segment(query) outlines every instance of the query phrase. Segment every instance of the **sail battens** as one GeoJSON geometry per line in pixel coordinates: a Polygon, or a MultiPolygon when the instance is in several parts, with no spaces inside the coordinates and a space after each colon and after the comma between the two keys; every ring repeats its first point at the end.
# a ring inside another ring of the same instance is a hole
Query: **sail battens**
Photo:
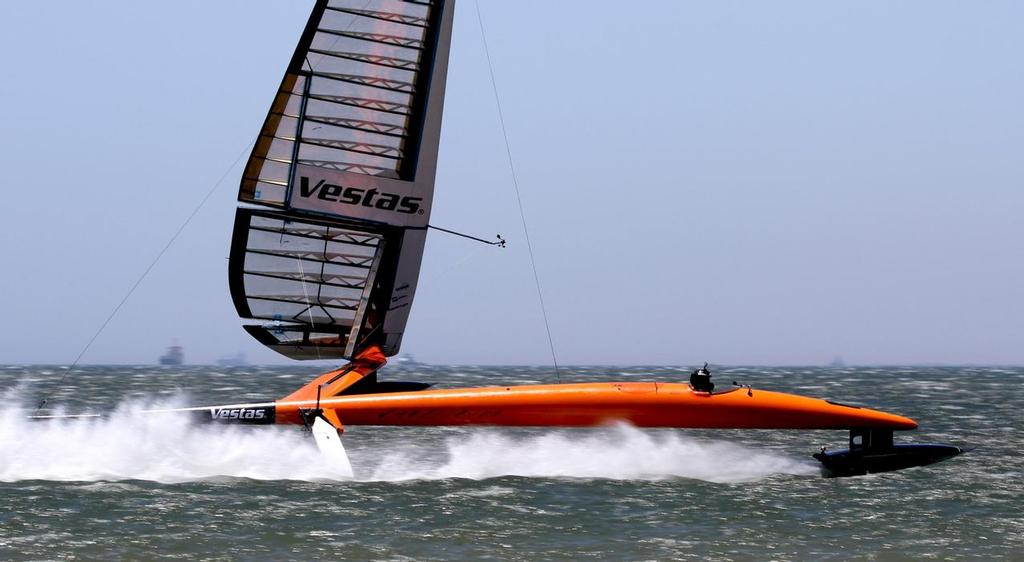
{"type": "MultiPolygon", "coordinates": [[[[283,302],[272,299],[263,299],[256,302],[268,305],[291,305],[293,311],[286,314],[275,313],[270,315],[264,314],[255,314],[249,319],[277,323],[286,322],[290,325],[300,326],[307,330],[321,331],[332,330],[346,330],[351,327],[355,311],[332,307],[324,307],[315,304],[309,305],[303,303],[283,302]],[[311,311],[313,316],[312,320],[309,319],[311,311]]],[[[281,331],[281,328],[272,325],[267,327],[272,331],[281,331]]]]}
{"type": "Polygon", "coordinates": [[[273,162],[276,162],[289,165],[292,164],[292,160],[283,158],[267,157],[265,160],[273,162]]]}
{"type": "MultiPolygon", "coordinates": [[[[314,254],[318,257],[330,262],[330,257],[337,258],[343,256],[350,256],[354,259],[363,259],[369,257],[356,254],[327,253],[311,249],[309,251],[297,250],[262,250],[258,248],[252,248],[253,251],[269,252],[286,257],[296,257],[307,254],[314,254]]],[[[311,234],[306,234],[295,232],[287,232],[288,236],[311,241],[321,241],[321,244],[329,241],[323,237],[311,234]]],[[[378,245],[366,242],[332,241],[344,244],[346,247],[351,246],[355,247],[376,249],[378,245]]],[[[258,228],[254,226],[251,231],[259,231],[284,236],[286,233],[270,228],[258,228]]]]}
{"type": "Polygon", "coordinates": [[[413,83],[381,77],[352,74],[328,72],[320,72],[315,71],[306,71],[309,76],[375,88],[388,91],[408,94],[413,92],[415,87],[413,83]]]}
{"type": "Polygon", "coordinates": [[[246,270],[243,274],[276,279],[298,281],[341,288],[362,290],[366,287],[365,278],[352,275],[323,275],[317,274],[313,275],[289,272],[265,271],[254,271],[246,270]]]}
{"type": "Polygon", "coordinates": [[[294,134],[290,135],[283,135],[278,134],[274,135],[270,135],[269,138],[288,142],[288,143],[292,143],[297,140],[294,134]]]}
{"type": "Polygon", "coordinates": [[[368,345],[378,345],[387,356],[398,352],[415,291],[431,208],[453,12],[453,0],[317,0],[264,121],[241,181],[229,266],[230,292],[240,317],[258,322],[244,325],[247,332],[269,348],[296,359],[351,358],[368,345]]]}
{"type": "Polygon", "coordinates": [[[328,10],[360,16],[410,26],[423,27],[427,27],[428,23],[426,19],[397,13],[381,11],[376,11],[343,7],[327,6],[328,10]]]}
{"type": "Polygon", "coordinates": [[[404,138],[406,133],[404,127],[375,121],[316,115],[306,115],[306,121],[350,129],[369,132],[397,138],[404,138]]]}
{"type": "Polygon", "coordinates": [[[270,184],[278,186],[285,187],[288,185],[288,182],[283,180],[276,180],[269,178],[248,178],[247,176],[246,180],[249,181],[264,183],[270,184]]]}
{"type": "Polygon", "coordinates": [[[303,295],[263,295],[255,294],[249,296],[250,299],[298,304],[309,307],[314,305],[322,307],[353,311],[356,310],[359,300],[358,298],[326,298],[314,296],[307,298],[303,295]]]}
{"type": "Polygon", "coordinates": [[[376,235],[367,235],[335,228],[333,233],[328,229],[325,235],[324,230],[295,228],[285,228],[270,226],[265,227],[255,224],[250,227],[250,231],[261,231],[273,234],[293,236],[323,241],[339,242],[349,246],[377,247],[380,243],[380,237],[376,235]]]}
{"type": "Polygon", "coordinates": [[[304,159],[300,159],[298,163],[325,169],[330,170],[357,173],[367,175],[385,177],[395,177],[396,174],[391,170],[386,168],[369,165],[320,160],[304,159]]]}
{"type": "Polygon", "coordinates": [[[419,39],[384,34],[320,28],[319,32],[335,36],[353,39],[368,42],[419,50],[423,49],[424,45],[423,41],[419,39]]]}
{"type": "Polygon", "coordinates": [[[401,152],[398,148],[382,145],[339,140],[307,138],[303,138],[301,142],[308,144],[324,147],[371,155],[380,157],[397,159],[401,158],[401,152]]]}
{"type": "Polygon", "coordinates": [[[317,252],[315,251],[250,249],[249,252],[255,254],[297,259],[326,264],[337,264],[360,268],[369,268],[374,258],[347,254],[317,252]]]}
{"type": "Polygon", "coordinates": [[[391,102],[384,100],[346,96],[334,96],[310,93],[309,99],[342,105],[400,115],[408,115],[411,110],[410,106],[406,104],[391,102]]]}
{"type": "Polygon", "coordinates": [[[418,62],[413,60],[370,54],[354,52],[334,51],[315,49],[310,49],[309,52],[324,56],[352,60],[394,69],[414,71],[418,69],[418,62]]]}

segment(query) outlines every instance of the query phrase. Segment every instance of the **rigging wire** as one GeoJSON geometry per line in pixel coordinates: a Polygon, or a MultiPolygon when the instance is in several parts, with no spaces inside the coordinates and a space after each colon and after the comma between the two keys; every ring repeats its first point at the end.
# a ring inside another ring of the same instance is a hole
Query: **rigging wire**
{"type": "Polygon", "coordinates": [[[436,284],[445,279],[455,271],[471,261],[475,259],[487,250],[486,246],[480,245],[475,245],[473,250],[467,252],[464,256],[442,269],[424,277],[424,279],[436,284]]]}
{"type": "MultiPolygon", "coordinates": [[[[241,159],[250,151],[257,139],[253,139],[243,149],[228,168],[212,186],[163,247],[130,288],[124,296],[103,322],[78,354],[73,362],[64,373],[54,388],[62,386],[67,377],[76,367],[86,353],[135,291],[195,217],[238,164],[241,159]]],[[[36,414],[45,406],[53,392],[52,388],[40,401],[35,410],[36,414]]]]}
{"type": "Polygon", "coordinates": [[[529,256],[550,350],[557,381],[561,382],[560,371],[550,328],[533,249],[529,233],[511,150],[493,66],[487,42],[484,24],[479,0],[475,0],[475,5],[488,68],[507,155],[508,162],[521,220],[529,256]]]}
{"type": "MultiPolygon", "coordinates": [[[[305,274],[302,265],[302,259],[296,260],[299,271],[301,284],[307,309],[306,309],[311,327],[315,325],[315,321],[312,314],[313,305],[311,304],[305,281],[305,274]]],[[[311,339],[317,355],[317,360],[322,360],[319,343],[315,339],[311,339]]],[[[323,276],[321,272],[321,279],[323,276]]],[[[318,303],[319,301],[319,294],[318,296],[318,303]]],[[[327,243],[325,239],[325,245],[327,243]]]]}

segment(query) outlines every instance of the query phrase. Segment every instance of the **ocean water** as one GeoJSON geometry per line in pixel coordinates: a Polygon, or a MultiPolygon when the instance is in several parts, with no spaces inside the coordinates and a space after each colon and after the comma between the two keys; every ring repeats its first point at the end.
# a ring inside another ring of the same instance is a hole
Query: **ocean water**
{"type": "MultiPolygon", "coordinates": [[[[719,385],[734,379],[760,388],[818,396],[907,415],[919,421],[920,429],[896,435],[901,442],[935,442],[977,447],[969,453],[940,464],[893,473],[841,479],[822,479],[811,454],[824,444],[845,446],[844,431],[641,430],[625,426],[583,430],[353,427],[344,436],[356,477],[347,480],[320,457],[309,435],[296,428],[191,425],[136,413],[139,409],[261,400],[283,396],[316,374],[307,367],[84,367],[57,387],[63,367],[0,367],[0,391],[6,408],[0,413],[0,560],[185,559],[232,560],[1024,560],[1024,367],[723,368],[714,373],[719,385]],[[68,413],[113,412],[108,417],[83,421],[26,421],[40,395],[50,392],[49,406],[68,413]]],[[[534,368],[399,366],[385,369],[385,380],[422,380],[444,387],[554,382],[550,370],[534,368]]],[[[686,380],[686,370],[670,367],[580,368],[562,374],[565,382],[604,380],[686,380]]]]}

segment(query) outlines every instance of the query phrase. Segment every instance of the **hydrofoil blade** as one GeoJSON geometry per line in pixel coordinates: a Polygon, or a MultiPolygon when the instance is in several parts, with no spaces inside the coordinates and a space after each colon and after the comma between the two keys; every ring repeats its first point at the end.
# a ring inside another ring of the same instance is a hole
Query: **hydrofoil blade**
{"type": "Polygon", "coordinates": [[[317,415],[310,428],[318,448],[331,465],[337,468],[344,477],[349,478],[355,477],[345,449],[342,443],[339,431],[322,417],[317,415]]]}

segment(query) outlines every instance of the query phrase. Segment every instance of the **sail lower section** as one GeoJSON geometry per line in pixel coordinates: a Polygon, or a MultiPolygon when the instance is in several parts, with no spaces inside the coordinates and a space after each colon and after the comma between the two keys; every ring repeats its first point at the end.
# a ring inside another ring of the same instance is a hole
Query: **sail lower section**
{"type": "Polygon", "coordinates": [[[236,307],[243,317],[263,322],[245,327],[259,341],[288,356],[297,358],[328,359],[348,357],[353,353],[362,322],[370,309],[370,296],[387,247],[384,233],[345,228],[329,222],[294,219],[280,214],[239,209],[236,216],[235,237],[232,246],[229,278],[236,307]]]}
{"type": "Polygon", "coordinates": [[[453,0],[319,0],[315,6],[268,113],[242,177],[230,262],[230,284],[235,305],[241,317],[256,321],[245,328],[262,343],[292,358],[350,358],[366,345],[379,345],[388,356],[397,353],[415,290],[432,200],[453,10],[453,0]]]}

